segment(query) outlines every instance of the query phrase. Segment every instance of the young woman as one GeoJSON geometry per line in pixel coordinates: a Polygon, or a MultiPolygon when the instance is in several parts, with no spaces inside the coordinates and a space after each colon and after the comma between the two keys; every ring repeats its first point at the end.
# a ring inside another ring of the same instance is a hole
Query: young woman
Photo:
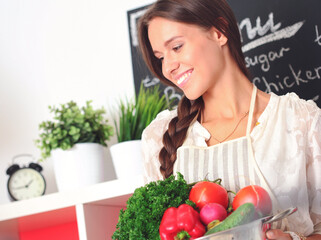
{"type": "Polygon", "coordinates": [[[321,111],[314,102],[301,100],[293,92],[282,97],[260,91],[249,81],[242,51],[238,26],[232,11],[225,0],[158,0],[139,21],[139,38],[143,56],[151,71],[161,80],[167,84],[180,88],[185,93],[176,110],[162,112],[145,130],[142,137],[146,180],[152,181],[168,177],[180,171],[189,183],[207,178],[211,179],[222,178],[222,184],[228,189],[236,191],[249,184],[261,185],[268,191],[273,200],[274,212],[291,207],[297,206],[299,210],[272,230],[267,231],[267,239],[321,239],[321,111]]]}

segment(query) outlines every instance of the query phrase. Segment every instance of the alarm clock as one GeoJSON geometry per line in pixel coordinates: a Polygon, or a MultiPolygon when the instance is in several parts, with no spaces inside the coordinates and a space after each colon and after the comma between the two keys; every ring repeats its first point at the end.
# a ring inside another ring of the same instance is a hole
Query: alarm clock
{"type": "MultiPolygon", "coordinates": [[[[42,168],[39,164],[32,162],[27,166],[20,167],[19,165],[14,163],[8,168],[6,172],[9,176],[7,184],[7,188],[11,199],[15,201],[27,199],[44,195],[46,188],[46,182],[44,176],[41,174],[42,168]]],[[[31,156],[25,154],[23,155],[19,155],[13,158],[14,160],[18,157],[27,156],[31,156]]]]}

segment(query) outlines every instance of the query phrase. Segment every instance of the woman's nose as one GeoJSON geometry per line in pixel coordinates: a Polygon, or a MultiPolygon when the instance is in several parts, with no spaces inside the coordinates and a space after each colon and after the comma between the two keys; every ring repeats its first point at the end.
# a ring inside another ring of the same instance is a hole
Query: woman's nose
{"type": "Polygon", "coordinates": [[[163,59],[163,71],[164,77],[165,75],[168,79],[179,67],[179,61],[178,63],[177,59],[173,58],[168,56],[163,59]]]}

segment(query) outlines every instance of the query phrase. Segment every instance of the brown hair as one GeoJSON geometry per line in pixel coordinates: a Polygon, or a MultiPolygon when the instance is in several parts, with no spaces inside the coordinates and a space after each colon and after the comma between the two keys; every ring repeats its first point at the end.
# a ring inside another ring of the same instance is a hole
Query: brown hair
{"type": "MultiPolygon", "coordinates": [[[[248,76],[248,71],[245,65],[243,53],[241,47],[240,35],[237,23],[234,15],[228,3],[224,0],[159,0],[154,3],[140,19],[138,29],[138,34],[141,51],[144,59],[149,69],[163,82],[168,85],[175,86],[172,82],[165,78],[162,72],[162,64],[160,60],[155,57],[148,37],[148,27],[151,20],[156,17],[161,17],[173,21],[196,25],[208,30],[213,26],[227,37],[228,41],[228,46],[231,54],[240,69],[244,75],[248,76]]],[[[186,137],[188,128],[196,119],[200,121],[201,113],[204,107],[204,103],[202,97],[192,101],[183,96],[178,106],[178,115],[170,121],[168,129],[163,136],[163,142],[164,146],[159,153],[159,160],[161,165],[160,170],[165,179],[173,174],[173,166],[176,159],[176,149],[182,145],[186,137]]]]}

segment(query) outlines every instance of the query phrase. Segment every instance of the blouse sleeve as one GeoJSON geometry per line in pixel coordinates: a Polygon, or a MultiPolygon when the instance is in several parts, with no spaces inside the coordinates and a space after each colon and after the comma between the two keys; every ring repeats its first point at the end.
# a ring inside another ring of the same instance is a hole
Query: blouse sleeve
{"type": "Polygon", "coordinates": [[[171,111],[165,110],[160,113],[157,116],[146,129],[142,132],[142,148],[143,158],[144,180],[145,183],[158,180],[163,179],[163,177],[160,171],[159,154],[160,151],[163,146],[162,139],[164,134],[168,127],[170,121],[176,114],[176,110],[171,111]]]}
{"type": "Polygon", "coordinates": [[[314,234],[321,234],[321,173],[321,114],[321,110],[315,105],[312,112],[310,111],[311,122],[306,124],[311,124],[308,133],[307,159],[307,183],[309,200],[310,212],[311,219],[314,225],[314,234]]]}

